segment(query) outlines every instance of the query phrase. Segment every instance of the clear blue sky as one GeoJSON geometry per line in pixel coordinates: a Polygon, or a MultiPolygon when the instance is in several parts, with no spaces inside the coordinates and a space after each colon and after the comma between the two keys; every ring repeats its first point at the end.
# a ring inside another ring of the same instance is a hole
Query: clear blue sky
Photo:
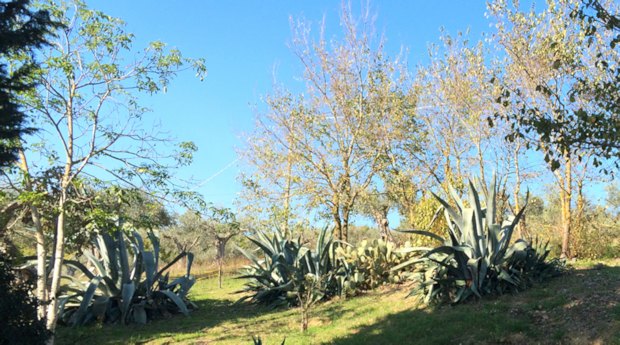
{"type": "MultiPolygon", "coordinates": [[[[236,179],[243,166],[240,162],[229,165],[236,160],[236,149],[243,147],[243,135],[252,130],[257,109],[262,109],[261,97],[270,93],[275,75],[278,82],[288,85],[296,84],[295,76],[301,75],[300,66],[286,46],[291,36],[288,17],[304,18],[316,24],[326,15],[328,31],[339,32],[338,19],[341,2],[320,0],[310,1],[261,0],[245,1],[210,0],[174,1],[145,0],[88,1],[89,6],[124,20],[128,29],[136,38],[134,49],[143,48],[149,41],[158,40],[180,49],[186,57],[205,57],[208,70],[208,77],[201,83],[190,73],[184,73],[173,82],[166,94],[142,98],[143,104],[154,110],[149,116],[159,122],[174,136],[182,140],[193,140],[199,148],[194,165],[181,171],[184,177],[192,176],[199,181],[209,180],[196,189],[208,200],[222,206],[232,206],[240,187],[236,179]]],[[[373,2],[370,7],[377,15],[376,29],[386,37],[388,53],[395,55],[402,46],[409,49],[409,63],[412,70],[418,63],[424,63],[428,44],[438,42],[441,26],[451,35],[470,28],[470,39],[480,39],[480,33],[489,29],[489,23],[484,16],[486,2],[461,0],[443,1],[421,1],[391,0],[373,2]]],[[[361,7],[362,1],[352,1],[354,9],[361,7]]]]}

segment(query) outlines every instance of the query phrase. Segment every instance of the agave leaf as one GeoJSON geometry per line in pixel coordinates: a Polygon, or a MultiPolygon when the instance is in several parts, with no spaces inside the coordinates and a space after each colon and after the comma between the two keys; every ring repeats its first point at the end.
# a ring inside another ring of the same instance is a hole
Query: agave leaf
{"type": "Polygon", "coordinates": [[[189,315],[189,311],[187,308],[187,306],[180,297],[173,292],[169,290],[160,290],[155,292],[158,294],[162,294],[169,299],[176,305],[180,312],[187,316],[189,315]]]}
{"type": "Polygon", "coordinates": [[[298,261],[302,260],[302,258],[311,250],[305,247],[302,247],[302,249],[301,247],[297,253],[295,260],[295,261],[299,262],[298,261]]]}
{"type": "Polygon", "coordinates": [[[146,291],[148,296],[153,289],[155,281],[154,278],[156,273],[155,268],[155,258],[153,252],[149,251],[143,251],[142,254],[142,260],[146,277],[146,291]]]}
{"type": "Polygon", "coordinates": [[[395,251],[395,253],[404,254],[421,251],[421,252],[425,252],[429,251],[433,249],[432,247],[403,247],[405,248],[401,248],[395,251]]]}
{"type": "Polygon", "coordinates": [[[58,297],[58,315],[62,315],[64,311],[65,307],[65,306],[70,299],[75,297],[77,295],[68,295],[66,296],[62,296],[58,297]]]}
{"type": "Polygon", "coordinates": [[[64,259],[63,262],[66,265],[77,269],[82,273],[90,280],[92,280],[96,276],[81,263],[75,260],[68,259],[64,259]]]}
{"type": "Polygon", "coordinates": [[[418,230],[399,230],[395,229],[394,231],[405,233],[409,233],[427,236],[443,243],[445,242],[445,239],[438,235],[434,233],[428,231],[418,230]]]}
{"type": "Polygon", "coordinates": [[[127,284],[131,281],[129,267],[128,251],[127,250],[124,239],[123,232],[119,230],[117,233],[117,239],[116,241],[119,253],[121,269],[122,274],[121,275],[123,284],[127,284]]]}
{"type": "Polygon", "coordinates": [[[276,253],[279,251],[273,250],[273,247],[269,241],[263,241],[259,238],[247,237],[250,241],[256,245],[267,255],[271,257],[272,256],[276,253]]]}
{"type": "Polygon", "coordinates": [[[462,215],[463,221],[463,226],[461,229],[462,238],[457,238],[458,244],[465,244],[471,246],[479,256],[480,251],[477,247],[477,238],[475,216],[475,210],[472,208],[465,208],[462,215]]]}
{"type": "Polygon", "coordinates": [[[454,208],[441,198],[434,193],[431,192],[434,197],[441,203],[444,208],[445,212],[449,215],[448,220],[448,224],[451,221],[455,223],[459,229],[462,229],[463,225],[463,221],[461,216],[454,208]]]}
{"type": "Polygon", "coordinates": [[[158,280],[161,275],[167,270],[179,261],[179,260],[188,255],[188,253],[187,252],[183,252],[179,254],[174,258],[168,264],[158,271],[154,278],[154,281],[158,280]]]}
{"type": "MultiPolygon", "coordinates": [[[[104,259],[104,265],[107,265],[107,270],[112,281],[117,282],[119,279],[119,265],[118,248],[117,244],[111,236],[107,233],[103,233],[98,236],[98,240],[100,239],[98,248],[101,254],[104,259]],[[104,251],[107,254],[103,254],[104,251]]],[[[115,289],[118,290],[118,289],[115,284],[115,289]]]]}
{"type": "Polygon", "coordinates": [[[110,299],[109,297],[105,296],[96,296],[93,301],[92,307],[91,310],[92,313],[94,318],[99,319],[103,319],[106,313],[110,299]]]}
{"type": "Polygon", "coordinates": [[[104,267],[103,262],[98,259],[91,253],[88,251],[84,251],[83,253],[87,258],[92,265],[94,266],[97,271],[99,276],[103,277],[107,275],[106,269],[104,267]]]}
{"type": "Polygon", "coordinates": [[[525,204],[518,213],[512,221],[508,226],[503,227],[504,236],[500,242],[500,251],[499,249],[497,260],[502,261],[504,257],[510,243],[510,240],[515,229],[526,208],[528,202],[529,196],[529,190],[526,195],[526,199],[525,204]]]}
{"type": "Polygon", "coordinates": [[[135,241],[137,244],[138,253],[140,253],[144,252],[144,243],[142,237],[137,231],[133,231],[132,233],[135,241]]]}
{"type": "Polygon", "coordinates": [[[469,183],[470,193],[469,192],[470,199],[470,203],[474,210],[474,216],[473,221],[475,225],[474,227],[473,238],[476,242],[474,247],[481,257],[486,255],[486,250],[484,238],[484,227],[482,210],[479,195],[473,184],[470,179],[469,183]]]}
{"type": "Polygon", "coordinates": [[[470,288],[475,295],[479,297],[481,296],[479,289],[480,283],[482,282],[479,278],[479,269],[480,257],[474,259],[474,258],[468,260],[467,262],[467,266],[471,274],[472,279],[470,284],[470,288]]]}
{"type": "Polygon", "coordinates": [[[146,311],[143,305],[137,304],[133,306],[132,311],[132,319],[135,323],[140,324],[146,324],[147,322],[147,316],[146,311]]]}
{"type": "Polygon", "coordinates": [[[397,271],[409,266],[422,262],[426,261],[428,259],[424,258],[413,258],[411,259],[406,261],[402,263],[391,268],[390,271],[397,271]]]}
{"type": "Polygon", "coordinates": [[[449,193],[450,193],[453,199],[456,203],[459,211],[460,213],[464,209],[464,205],[461,198],[460,198],[458,194],[452,185],[453,184],[448,184],[449,193]]]}
{"type": "Polygon", "coordinates": [[[496,186],[497,182],[497,178],[495,173],[493,173],[492,184],[491,182],[490,192],[486,195],[485,199],[486,207],[486,215],[485,215],[487,227],[490,228],[495,222],[496,212],[496,196],[497,188],[496,186]]]}
{"type": "Polygon", "coordinates": [[[102,278],[98,276],[92,279],[82,298],[82,301],[78,309],[72,316],[70,323],[74,326],[83,325],[87,319],[88,308],[90,303],[94,296],[98,286],[102,279],[102,278]]]}
{"type": "Polygon", "coordinates": [[[252,253],[248,252],[242,248],[237,246],[235,246],[235,249],[245,256],[245,257],[249,259],[257,266],[262,266],[259,262],[258,258],[254,255],[252,253]]]}
{"type": "Polygon", "coordinates": [[[120,306],[122,317],[123,323],[127,323],[127,318],[129,313],[135,291],[135,285],[133,282],[129,282],[122,285],[121,302],[120,306]]]}
{"type": "Polygon", "coordinates": [[[155,260],[155,271],[159,270],[158,269],[158,265],[160,249],[160,242],[158,236],[152,231],[154,230],[150,230],[146,233],[149,238],[153,247],[153,249],[155,260]]]}
{"type": "Polygon", "coordinates": [[[186,272],[186,276],[189,277],[191,273],[191,269],[194,258],[194,254],[190,252],[188,252],[187,255],[187,261],[186,272]]]}

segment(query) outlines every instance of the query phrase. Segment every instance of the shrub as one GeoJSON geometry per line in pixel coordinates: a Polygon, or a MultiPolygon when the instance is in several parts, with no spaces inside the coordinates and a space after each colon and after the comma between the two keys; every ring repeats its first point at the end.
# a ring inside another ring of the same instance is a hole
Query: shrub
{"type": "Polygon", "coordinates": [[[6,257],[0,254],[0,325],[2,325],[2,330],[0,333],[0,344],[45,344],[50,335],[45,326],[44,321],[38,320],[37,315],[38,300],[28,292],[34,289],[31,281],[19,281],[10,265],[10,260],[6,257]]]}
{"type": "Polygon", "coordinates": [[[413,256],[413,252],[409,243],[405,244],[404,248],[399,248],[392,242],[386,241],[382,239],[375,239],[371,241],[362,240],[357,247],[349,246],[345,246],[337,248],[337,253],[341,256],[346,263],[349,272],[350,280],[349,286],[353,291],[364,290],[372,290],[384,284],[395,284],[404,282],[408,277],[410,273],[408,269],[404,268],[400,270],[392,270],[392,268],[406,261],[410,260],[413,256]]]}

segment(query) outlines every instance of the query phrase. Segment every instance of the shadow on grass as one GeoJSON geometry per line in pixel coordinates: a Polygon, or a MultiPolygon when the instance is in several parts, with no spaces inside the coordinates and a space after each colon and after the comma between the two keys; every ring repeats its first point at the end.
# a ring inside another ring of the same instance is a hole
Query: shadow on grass
{"type": "Polygon", "coordinates": [[[422,309],[413,309],[389,315],[372,324],[353,329],[348,335],[336,339],[331,343],[340,345],[367,344],[495,344],[500,343],[507,344],[538,343],[548,344],[567,343],[571,344],[620,343],[620,267],[604,267],[576,270],[563,276],[555,278],[518,294],[493,297],[477,302],[468,303],[461,305],[422,309]]]}
{"type": "MultiPolygon", "coordinates": [[[[311,333],[335,332],[332,337],[322,337],[323,341],[335,344],[435,344],[458,343],[467,344],[578,343],[620,343],[620,267],[599,267],[578,270],[535,286],[519,294],[492,297],[462,305],[420,309],[415,308],[386,315],[377,319],[372,316],[373,310],[377,310],[377,303],[399,303],[400,298],[393,298],[387,293],[373,294],[367,299],[328,302],[318,307],[311,317],[311,333]],[[356,319],[355,326],[348,326],[356,319]]],[[[225,341],[230,343],[251,344],[251,335],[275,336],[280,339],[297,324],[298,311],[268,308],[245,303],[236,305],[233,300],[240,296],[223,293],[217,294],[213,286],[204,284],[198,287],[196,302],[200,308],[187,317],[179,316],[142,325],[121,326],[113,325],[59,330],[58,344],[130,344],[143,343],[156,340],[160,343],[188,342],[216,344],[225,341]],[[214,298],[200,298],[204,296],[218,296],[214,298]]],[[[317,343],[316,338],[291,338],[290,344],[301,343],[317,343]]],[[[229,286],[225,291],[233,290],[235,286],[229,286]]]]}
{"type": "Polygon", "coordinates": [[[91,345],[98,344],[137,344],[168,337],[178,338],[184,335],[196,338],[206,334],[210,329],[226,322],[238,322],[279,312],[280,310],[244,303],[236,304],[233,300],[219,299],[204,299],[194,301],[199,308],[192,311],[189,316],[175,315],[167,319],[155,320],[143,325],[95,325],[78,328],[60,327],[59,331],[58,344],[87,344],[91,345]]]}

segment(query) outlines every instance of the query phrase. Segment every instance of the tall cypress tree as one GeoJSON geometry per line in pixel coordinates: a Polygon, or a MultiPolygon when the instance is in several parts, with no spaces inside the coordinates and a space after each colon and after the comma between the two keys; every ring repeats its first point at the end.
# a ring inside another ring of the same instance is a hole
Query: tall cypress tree
{"type": "MultiPolygon", "coordinates": [[[[26,91],[36,86],[29,74],[36,66],[33,58],[34,50],[46,44],[45,38],[56,26],[46,11],[32,11],[29,7],[29,0],[16,0],[8,1],[0,0],[0,169],[16,161],[19,137],[33,130],[24,126],[25,115],[16,97],[19,92],[26,91]],[[24,63],[17,66],[8,64],[8,58],[16,56],[25,56],[24,63]]],[[[44,320],[37,319],[37,306],[40,302],[30,295],[31,282],[19,281],[14,274],[8,254],[0,251],[0,324],[2,328],[0,335],[0,345],[9,344],[44,344],[51,334],[46,330],[44,320]]]]}
{"type": "Polygon", "coordinates": [[[0,5],[0,168],[5,166],[16,160],[17,146],[17,141],[21,135],[33,130],[24,126],[25,115],[15,97],[17,93],[33,88],[34,84],[30,77],[30,73],[36,66],[32,59],[25,59],[26,62],[18,66],[8,66],[8,57],[21,55],[32,56],[33,50],[46,44],[45,38],[56,25],[51,22],[49,14],[45,11],[34,11],[29,8],[29,0],[17,0],[7,1],[1,0],[0,5]]]}

